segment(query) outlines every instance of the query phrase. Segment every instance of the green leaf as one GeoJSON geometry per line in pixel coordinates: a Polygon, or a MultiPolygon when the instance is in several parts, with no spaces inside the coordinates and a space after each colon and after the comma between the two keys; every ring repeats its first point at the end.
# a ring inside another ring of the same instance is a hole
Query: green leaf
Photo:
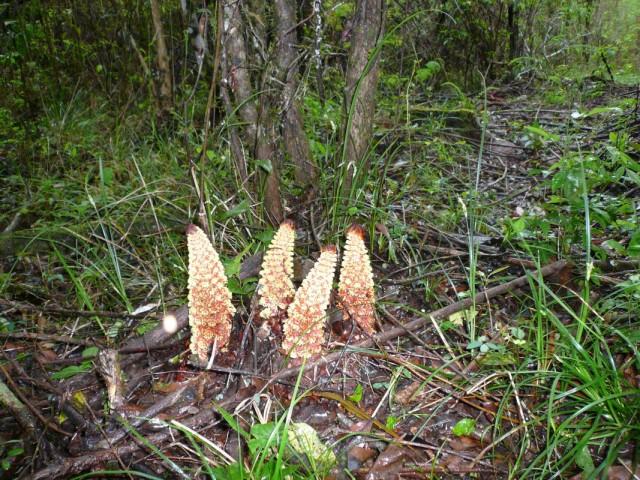
{"type": "Polygon", "coordinates": [[[511,230],[512,228],[513,233],[517,235],[525,231],[526,225],[526,221],[524,217],[519,217],[519,218],[510,222],[511,230]]]}
{"type": "Polygon", "coordinates": [[[266,244],[270,244],[276,232],[272,229],[267,229],[254,235],[254,237],[262,243],[266,244]]]}
{"type": "Polygon", "coordinates": [[[603,245],[609,248],[615,252],[616,253],[621,255],[625,253],[625,247],[619,242],[615,240],[611,239],[610,239],[603,242],[603,245]]]}
{"type": "Polygon", "coordinates": [[[355,403],[359,403],[362,399],[363,395],[363,389],[361,384],[357,384],[353,393],[347,397],[350,400],[355,403]]]}
{"type": "Polygon", "coordinates": [[[269,423],[263,424],[258,423],[251,426],[250,435],[251,433],[251,438],[247,443],[247,445],[252,454],[270,446],[279,444],[279,435],[271,436],[276,428],[276,424],[270,421],[269,423]]]}
{"type": "Polygon", "coordinates": [[[7,317],[0,316],[0,332],[13,332],[15,329],[15,323],[6,318],[7,317]]]}
{"type": "Polygon", "coordinates": [[[516,359],[514,355],[510,352],[503,353],[495,351],[489,352],[480,359],[479,363],[484,366],[503,366],[512,365],[516,364],[516,359]]]}
{"type": "Polygon", "coordinates": [[[105,335],[109,337],[109,338],[113,338],[117,337],[120,331],[120,330],[124,325],[124,323],[120,320],[119,320],[110,325],[105,335]]]}
{"type": "Polygon", "coordinates": [[[241,264],[241,256],[239,255],[233,259],[229,260],[223,260],[223,264],[225,272],[225,274],[228,278],[235,276],[240,272],[241,264]]]}
{"type": "Polygon", "coordinates": [[[305,423],[293,423],[289,426],[288,433],[288,439],[291,449],[300,455],[306,455],[312,465],[314,465],[321,471],[327,471],[333,467],[336,463],[336,457],[333,451],[323,444],[314,428],[305,423]]]}
{"type": "Polygon", "coordinates": [[[480,347],[483,345],[483,341],[479,340],[474,340],[476,341],[469,342],[469,343],[466,348],[468,350],[472,350],[480,347]]]}
{"type": "Polygon", "coordinates": [[[444,320],[440,325],[441,330],[444,332],[451,330],[455,330],[457,328],[456,323],[449,320],[444,320]]]}
{"type": "Polygon", "coordinates": [[[214,408],[222,417],[233,430],[239,434],[246,440],[250,439],[250,434],[240,426],[236,420],[231,413],[222,407],[214,403],[214,408]]]}
{"type": "Polygon", "coordinates": [[[388,416],[386,420],[385,425],[389,430],[394,430],[398,422],[398,418],[394,416],[388,416]]]}
{"type": "Polygon", "coordinates": [[[69,378],[79,374],[89,372],[92,368],[92,364],[89,360],[80,364],[81,365],[74,365],[68,366],[57,372],[54,372],[50,377],[54,380],[61,380],[69,378]]]}
{"type": "Polygon", "coordinates": [[[273,169],[273,166],[270,160],[256,160],[256,165],[267,173],[271,173],[273,169]]]}
{"type": "Polygon", "coordinates": [[[95,357],[98,353],[99,350],[98,347],[92,346],[94,347],[89,347],[83,350],[82,354],[82,358],[86,359],[95,357]]]}
{"type": "Polygon", "coordinates": [[[345,18],[352,15],[354,9],[353,5],[347,2],[340,2],[332,9],[335,16],[339,18],[345,18]]]}
{"type": "Polygon", "coordinates": [[[228,279],[228,283],[227,285],[232,294],[239,295],[250,295],[254,292],[256,285],[256,281],[248,281],[249,279],[242,281],[236,277],[232,277],[228,279]]]}
{"type": "Polygon", "coordinates": [[[24,449],[21,447],[14,447],[7,452],[7,457],[16,457],[20,455],[24,452],[24,449]]]}
{"type": "Polygon", "coordinates": [[[631,237],[628,246],[627,251],[630,256],[636,257],[640,256],[640,229],[634,232],[631,237]]]}
{"type": "Polygon", "coordinates": [[[439,62],[431,60],[424,66],[426,67],[421,68],[416,71],[416,80],[419,82],[424,82],[426,81],[441,70],[441,66],[439,62]]]}
{"type": "Polygon", "coordinates": [[[510,330],[511,335],[517,339],[521,339],[520,340],[524,339],[526,334],[524,330],[518,327],[511,327],[510,330]]]}
{"type": "Polygon", "coordinates": [[[243,464],[241,462],[237,462],[232,464],[221,467],[216,467],[211,470],[213,474],[215,479],[220,480],[245,480],[247,476],[244,470],[243,464]]]}
{"type": "Polygon", "coordinates": [[[457,436],[469,436],[474,432],[476,424],[476,419],[466,418],[457,422],[453,428],[452,433],[457,436]]]}
{"type": "Polygon", "coordinates": [[[623,113],[622,109],[618,107],[608,107],[603,106],[599,107],[595,107],[585,114],[582,115],[583,117],[587,117],[600,114],[601,113],[610,113],[619,114],[623,113]]]}
{"type": "Polygon", "coordinates": [[[627,168],[625,176],[630,182],[637,184],[635,185],[640,185],[640,175],[632,170],[627,168]]]}
{"type": "Polygon", "coordinates": [[[246,199],[241,201],[238,205],[223,213],[223,219],[229,219],[243,214],[249,210],[249,203],[246,199]]]}
{"type": "Polygon", "coordinates": [[[106,186],[111,186],[111,185],[113,181],[114,173],[113,168],[109,167],[103,167],[101,172],[102,176],[102,183],[106,186]]]}
{"type": "Polygon", "coordinates": [[[541,127],[533,126],[524,126],[525,130],[532,134],[539,136],[543,139],[548,140],[559,141],[560,139],[559,135],[548,132],[541,127]]]}
{"type": "Polygon", "coordinates": [[[576,463],[583,471],[588,477],[595,469],[594,463],[587,445],[586,445],[576,453],[575,459],[576,463]]]}

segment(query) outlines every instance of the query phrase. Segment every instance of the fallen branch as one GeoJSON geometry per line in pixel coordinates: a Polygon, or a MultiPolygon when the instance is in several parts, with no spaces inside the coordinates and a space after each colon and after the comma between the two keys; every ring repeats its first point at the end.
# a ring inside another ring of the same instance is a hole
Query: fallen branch
{"type": "MultiPolygon", "coordinates": [[[[400,327],[392,328],[374,335],[369,338],[346,348],[357,349],[369,348],[376,344],[383,344],[410,332],[417,330],[433,320],[445,319],[453,314],[469,308],[474,305],[487,303],[490,299],[526,285],[530,275],[536,275],[536,272],[530,272],[509,282],[485,290],[472,297],[454,303],[413,320],[400,327]]],[[[327,365],[339,359],[345,354],[342,350],[324,356],[317,360],[308,363],[302,367],[305,371],[327,365]]],[[[563,269],[568,266],[568,262],[562,260],[554,262],[542,268],[537,274],[544,278],[558,273],[563,269]]],[[[272,376],[267,385],[299,374],[301,367],[292,367],[281,371],[272,376]]]]}
{"type": "Polygon", "coordinates": [[[0,332],[0,339],[29,340],[39,341],[53,343],[63,343],[73,345],[77,345],[89,347],[94,346],[103,347],[102,343],[97,341],[67,336],[56,335],[31,332],[0,332]]]}
{"type": "MultiPolygon", "coordinates": [[[[95,451],[81,456],[65,458],[35,473],[32,478],[36,480],[49,480],[94,469],[96,465],[113,460],[117,456],[124,457],[146,447],[133,438],[129,443],[115,448],[95,451]]],[[[182,424],[192,429],[196,429],[203,426],[212,424],[218,414],[215,408],[203,408],[199,413],[185,420],[181,420],[182,424]]],[[[145,437],[148,443],[157,446],[175,437],[175,430],[168,427],[163,431],[145,437]]],[[[228,410],[234,408],[234,404],[240,403],[235,399],[229,399],[218,404],[228,410]]]]}
{"type": "Polygon", "coordinates": [[[43,416],[39,409],[32,405],[29,401],[20,391],[18,387],[4,367],[0,364],[0,371],[5,377],[7,382],[15,391],[15,396],[2,382],[3,387],[0,391],[0,402],[6,405],[11,412],[16,416],[16,418],[23,428],[27,429],[30,434],[34,431],[29,424],[23,422],[30,421],[32,417],[26,416],[23,407],[25,407],[48,428],[71,438],[72,434],[59,427],[54,423],[43,416]]]}
{"type": "Polygon", "coordinates": [[[166,342],[178,332],[188,326],[188,307],[185,305],[172,312],[167,313],[161,317],[160,324],[140,337],[136,337],[129,340],[119,349],[119,353],[131,353],[144,352],[148,349],[154,349],[166,342]],[[168,323],[172,323],[170,329],[168,323]],[[172,322],[175,318],[175,323],[172,322]]]}
{"type": "Polygon", "coordinates": [[[103,311],[75,310],[56,307],[38,306],[23,302],[17,302],[8,300],[0,299],[0,306],[14,310],[24,312],[49,313],[65,316],[73,316],[90,318],[95,317],[120,319],[139,318],[143,318],[149,313],[149,309],[143,312],[137,313],[103,311]]]}
{"type": "Polygon", "coordinates": [[[16,396],[0,378],[0,405],[4,406],[11,413],[22,428],[32,441],[36,439],[36,423],[35,419],[31,414],[28,409],[16,396]]]}
{"type": "Polygon", "coordinates": [[[146,409],[133,420],[129,422],[131,426],[109,434],[109,438],[104,440],[97,444],[97,449],[106,449],[114,445],[128,434],[129,428],[138,428],[148,421],[153,420],[158,414],[174,405],[188,394],[188,389],[192,388],[201,379],[200,375],[192,378],[185,382],[176,390],[172,393],[166,396],[146,409]]]}

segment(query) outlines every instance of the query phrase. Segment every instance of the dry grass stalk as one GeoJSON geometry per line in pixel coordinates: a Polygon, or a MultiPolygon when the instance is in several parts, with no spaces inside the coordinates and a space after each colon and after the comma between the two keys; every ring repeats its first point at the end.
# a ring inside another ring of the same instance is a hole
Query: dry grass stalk
{"type": "Polygon", "coordinates": [[[309,358],[322,352],[322,346],[324,342],[326,311],[329,303],[337,261],[337,252],[335,246],[327,246],[322,249],[321,255],[296,292],[295,297],[288,309],[288,316],[284,321],[284,338],[282,346],[285,351],[289,353],[292,358],[309,358]]]}
{"type": "Polygon", "coordinates": [[[363,331],[369,334],[373,334],[375,330],[375,318],[374,311],[375,299],[373,275],[370,259],[364,240],[365,236],[364,229],[359,225],[354,224],[346,232],[347,239],[342,260],[338,290],[338,306],[358,324],[363,331]]]}
{"type": "Polygon", "coordinates": [[[189,225],[186,230],[188,242],[189,262],[189,275],[188,282],[189,322],[191,329],[191,341],[190,346],[191,352],[203,362],[207,361],[210,346],[214,343],[216,350],[222,350],[228,342],[230,335],[232,318],[236,310],[231,302],[231,293],[227,287],[227,279],[224,272],[224,268],[217,253],[204,232],[195,225],[189,225]]]}
{"type": "Polygon", "coordinates": [[[280,226],[264,256],[258,285],[258,289],[260,297],[259,302],[261,308],[260,316],[265,319],[281,316],[286,311],[294,296],[295,292],[292,280],[293,276],[293,263],[295,236],[295,226],[291,220],[285,220],[280,226]]]}

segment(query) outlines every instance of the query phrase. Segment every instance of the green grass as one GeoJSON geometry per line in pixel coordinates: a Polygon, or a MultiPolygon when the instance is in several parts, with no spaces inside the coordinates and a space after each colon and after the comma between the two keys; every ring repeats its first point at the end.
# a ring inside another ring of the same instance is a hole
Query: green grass
{"type": "Polygon", "coordinates": [[[631,441],[637,441],[640,430],[640,390],[632,385],[624,375],[625,366],[616,361],[616,355],[625,352],[631,356],[626,364],[640,365],[637,347],[614,325],[609,325],[599,313],[588,306],[586,315],[580,313],[583,299],[573,292],[563,299],[539,279],[532,279],[533,285],[540,293],[536,298],[535,309],[539,321],[547,324],[539,327],[537,334],[546,334],[542,342],[554,342],[553,352],[549,352],[539,345],[538,356],[544,355],[549,358],[549,365],[532,373],[537,384],[548,396],[546,403],[541,404],[532,425],[544,428],[547,436],[546,444],[535,459],[524,470],[524,474],[533,478],[543,478],[561,473],[577,464],[589,478],[595,478],[614,463],[620,450],[631,441]],[[611,340],[620,341],[617,352],[610,347],[611,340]],[[596,454],[605,457],[599,464],[592,459],[596,454]],[[569,303],[573,301],[579,303],[578,310],[569,303]]]}

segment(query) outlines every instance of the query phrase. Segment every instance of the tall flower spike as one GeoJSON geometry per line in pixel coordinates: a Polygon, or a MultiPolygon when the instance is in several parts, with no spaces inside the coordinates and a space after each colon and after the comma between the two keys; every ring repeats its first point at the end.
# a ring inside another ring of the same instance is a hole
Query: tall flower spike
{"type": "Polygon", "coordinates": [[[364,230],[360,225],[354,224],[348,229],[346,234],[347,238],[341,265],[338,292],[338,306],[351,317],[365,333],[373,334],[375,330],[374,306],[375,302],[373,275],[369,256],[364,241],[365,234],[364,230]]]}
{"type": "Polygon", "coordinates": [[[209,347],[214,343],[216,350],[222,350],[228,342],[231,329],[231,322],[235,309],[231,302],[231,293],[227,287],[227,279],[225,275],[223,266],[216,251],[203,231],[195,225],[189,225],[186,230],[188,243],[189,259],[188,271],[189,275],[188,282],[189,323],[191,328],[191,341],[190,346],[191,352],[199,357],[200,361],[207,362],[209,347]]]}
{"type": "Polygon", "coordinates": [[[289,352],[292,358],[307,358],[321,353],[324,340],[326,311],[328,306],[337,262],[337,256],[336,247],[332,245],[323,248],[319,258],[295,294],[295,298],[288,309],[288,315],[284,322],[284,338],[282,346],[285,351],[289,352]]]}
{"type": "Polygon", "coordinates": [[[264,256],[258,285],[258,289],[260,297],[259,302],[261,308],[260,316],[265,319],[273,318],[286,311],[294,296],[295,292],[292,281],[293,273],[293,263],[295,236],[295,226],[291,220],[285,220],[280,226],[264,256]]]}

